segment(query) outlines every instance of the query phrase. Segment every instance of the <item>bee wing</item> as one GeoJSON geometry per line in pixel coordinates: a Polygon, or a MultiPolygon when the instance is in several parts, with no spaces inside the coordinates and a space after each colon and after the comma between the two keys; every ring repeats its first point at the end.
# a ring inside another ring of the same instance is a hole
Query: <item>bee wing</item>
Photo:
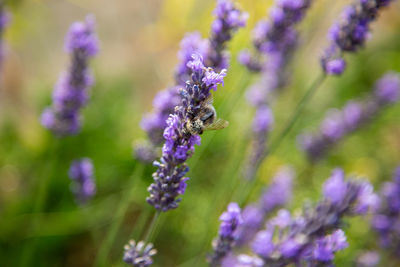
{"type": "Polygon", "coordinates": [[[213,103],[213,97],[211,93],[209,95],[205,100],[204,104],[207,105],[212,105],[213,103]]]}
{"type": "Polygon", "coordinates": [[[229,124],[229,122],[225,120],[221,119],[216,119],[213,123],[206,127],[205,126],[205,130],[217,130],[226,128],[229,124]]]}

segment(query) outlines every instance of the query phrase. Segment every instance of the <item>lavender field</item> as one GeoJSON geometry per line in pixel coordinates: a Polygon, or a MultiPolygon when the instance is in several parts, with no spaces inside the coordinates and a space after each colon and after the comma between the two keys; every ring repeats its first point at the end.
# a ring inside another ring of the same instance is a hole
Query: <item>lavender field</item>
{"type": "Polygon", "coordinates": [[[261,267],[400,266],[400,2],[393,0],[140,0],[0,0],[0,266],[132,266],[136,267],[161,266],[261,267]]]}

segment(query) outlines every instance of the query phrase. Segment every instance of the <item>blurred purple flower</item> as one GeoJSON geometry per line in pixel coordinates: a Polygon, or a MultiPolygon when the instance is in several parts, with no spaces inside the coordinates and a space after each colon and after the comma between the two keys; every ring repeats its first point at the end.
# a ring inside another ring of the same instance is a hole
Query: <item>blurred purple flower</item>
{"type": "Polygon", "coordinates": [[[379,205],[377,205],[376,211],[372,220],[372,228],[379,234],[381,246],[385,249],[391,251],[396,257],[400,257],[400,186],[400,166],[394,172],[392,181],[384,183],[381,190],[379,197],[380,197],[379,205]]]}
{"type": "Polygon", "coordinates": [[[8,25],[11,19],[11,14],[6,10],[3,2],[0,2],[0,70],[1,68],[3,63],[4,53],[4,44],[3,37],[5,29],[8,25]]]}
{"type": "Polygon", "coordinates": [[[251,71],[261,73],[260,80],[248,88],[247,97],[250,103],[255,106],[256,110],[253,122],[253,140],[248,157],[244,174],[244,178],[248,180],[254,179],[259,166],[267,153],[266,142],[273,123],[273,116],[268,104],[268,96],[273,92],[285,86],[289,80],[286,69],[288,64],[297,45],[297,32],[295,28],[296,24],[300,22],[310,5],[311,1],[307,0],[286,1],[276,0],[274,5],[269,12],[269,20],[263,20],[259,21],[253,31],[253,45],[256,51],[254,55],[245,50],[240,53],[239,61],[251,71]]]}
{"type": "Polygon", "coordinates": [[[205,59],[205,64],[207,67],[211,67],[215,69],[215,71],[220,71],[228,68],[228,63],[229,57],[225,50],[227,42],[231,40],[234,32],[235,32],[240,28],[245,26],[248,14],[241,11],[237,8],[231,0],[218,0],[217,5],[214,11],[216,17],[212,25],[211,30],[209,41],[209,50],[205,59]]]}
{"type": "Polygon", "coordinates": [[[253,238],[256,232],[260,230],[265,219],[276,209],[283,207],[291,200],[292,194],[293,180],[295,175],[294,171],[289,167],[285,166],[280,168],[275,175],[271,184],[266,188],[264,190],[258,202],[247,205],[242,212],[243,224],[238,229],[238,238],[236,244],[238,246],[243,246],[253,238]]]}
{"type": "Polygon", "coordinates": [[[333,171],[331,177],[327,180],[326,181],[323,186],[323,193],[325,198],[332,202],[332,204],[337,204],[342,202],[346,194],[346,190],[347,184],[344,179],[345,177],[343,170],[338,168],[333,171]]]}
{"type": "Polygon", "coordinates": [[[237,228],[241,225],[243,221],[240,208],[237,203],[229,203],[227,210],[220,217],[221,224],[219,230],[219,234],[217,238],[213,240],[213,253],[207,258],[211,266],[219,266],[221,263],[224,257],[228,255],[231,251],[235,241],[237,238],[237,228]]]}
{"type": "Polygon", "coordinates": [[[341,58],[335,58],[337,59],[332,59],[326,62],[325,67],[324,65],[326,73],[332,75],[339,75],[343,73],[346,67],[346,62],[341,58]]]}
{"type": "Polygon", "coordinates": [[[94,181],[93,166],[92,161],[88,158],[84,158],[82,159],[73,161],[69,170],[69,177],[73,182],[71,186],[73,192],[78,202],[84,203],[88,201],[92,197],[93,197],[96,191],[96,186],[94,181]]]}
{"type": "Polygon", "coordinates": [[[190,79],[191,69],[186,64],[192,60],[192,54],[198,54],[205,58],[209,49],[209,44],[207,39],[202,39],[200,32],[194,32],[190,33],[187,33],[184,37],[180,43],[180,49],[178,55],[179,62],[176,69],[175,73],[176,85],[184,85],[186,81],[190,79]]]}
{"type": "Polygon", "coordinates": [[[270,256],[274,250],[273,236],[273,232],[272,229],[269,229],[258,232],[254,239],[252,243],[252,249],[254,253],[261,257],[266,258],[270,256]]]}
{"type": "Polygon", "coordinates": [[[265,212],[269,212],[278,207],[283,206],[291,200],[292,195],[293,179],[295,174],[293,169],[286,167],[282,167],[277,173],[274,178],[272,183],[263,193],[261,199],[261,206],[265,212]]]}
{"type": "Polygon", "coordinates": [[[274,117],[271,110],[268,105],[259,105],[256,111],[255,116],[253,120],[253,133],[254,137],[252,141],[251,150],[249,155],[247,161],[244,174],[244,178],[248,180],[254,179],[259,166],[264,158],[267,150],[266,146],[266,142],[269,133],[272,129],[274,122],[274,117]]]}
{"type": "Polygon", "coordinates": [[[263,259],[264,263],[268,266],[287,266],[301,262],[313,266],[329,266],[334,258],[334,255],[337,251],[345,249],[348,245],[344,233],[340,228],[342,225],[342,218],[349,216],[362,215],[366,212],[372,209],[375,204],[370,201],[365,202],[365,199],[376,199],[373,192],[369,190],[370,184],[364,181],[357,179],[350,179],[346,181],[342,178],[343,174],[340,170],[335,170],[332,178],[327,181],[324,187],[324,198],[314,207],[306,207],[301,217],[291,217],[287,211],[283,210],[278,213],[277,217],[268,220],[266,224],[266,229],[259,232],[251,245],[254,253],[263,259]],[[344,192],[339,198],[330,191],[341,187],[344,192]],[[362,210],[357,209],[359,205],[365,206],[368,202],[369,206],[362,210]],[[338,187],[333,186],[334,182],[342,185],[338,187]],[[365,196],[368,192],[369,196],[365,196]]]}
{"type": "Polygon", "coordinates": [[[375,94],[380,103],[385,104],[393,103],[399,101],[400,95],[400,77],[399,73],[394,72],[390,72],[386,74],[377,82],[376,87],[375,94]]]}
{"type": "Polygon", "coordinates": [[[302,134],[299,138],[300,147],[306,152],[310,160],[315,161],[320,159],[326,154],[329,149],[338,143],[342,139],[371,121],[373,117],[380,113],[384,107],[397,101],[399,101],[400,95],[400,73],[389,72],[376,82],[375,87],[375,92],[362,101],[349,100],[342,110],[331,110],[321,124],[319,132],[312,134],[302,134]]]}
{"type": "Polygon", "coordinates": [[[330,75],[341,75],[345,69],[346,65],[342,55],[345,52],[357,52],[362,47],[363,47],[370,34],[370,23],[374,21],[379,13],[381,8],[388,5],[391,0],[354,0],[353,4],[345,8],[342,13],[340,21],[336,22],[331,28],[329,32],[329,38],[332,43],[321,58],[321,64],[324,71],[330,75]]]}
{"type": "Polygon", "coordinates": [[[54,89],[53,96],[53,105],[45,110],[42,115],[41,120],[43,126],[49,129],[59,136],[72,135],[78,133],[81,127],[79,111],[88,102],[88,91],[94,82],[88,68],[88,62],[91,57],[95,56],[98,51],[98,40],[94,32],[94,18],[88,15],[85,22],[77,22],[71,25],[66,38],[66,50],[71,56],[72,61],[68,72],[62,74],[54,89]]]}
{"type": "Polygon", "coordinates": [[[332,234],[316,240],[313,250],[313,258],[319,261],[324,262],[331,262],[334,258],[334,253],[338,251],[342,250],[348,247],[348,244],[346,240],[346,236],[345,236],[343,231],[339,229],[332,233],[332,234]]]}
{"type": "Polygon", "coordinates": [[[178,87],[173,87],[159,92],[155,97],[153,101],[154,111],[150,114],[146,114],[143,118],[141,122],[141,126],[143,130],[145,130],[151,143],[154,147],[162,144],[163,140],[162,134],[167,124],[166,121],[171,113],[173,113],[175,106],[179,106],[181,99],[179,93],[178,87]]]}

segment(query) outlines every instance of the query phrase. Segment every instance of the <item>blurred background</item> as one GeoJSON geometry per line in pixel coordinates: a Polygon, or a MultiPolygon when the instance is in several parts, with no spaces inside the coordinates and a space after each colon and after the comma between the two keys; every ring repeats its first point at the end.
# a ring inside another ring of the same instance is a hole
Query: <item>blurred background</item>
{"type": "MultiPolygon", "coordinates": [[[[154,211],[145,201],[155,167],[135,161],[131,144],[146,137],[139,125],[142,114],[152,111],[152,99],[157,92],[173,84],[173,75],[180,40],[186,32],[199,31],[207,38],[213,17],[214,0],[13,0],[6,2],[13,18],[5,33],[5,54],[0,91],[0,266],[125,266],[122,261],[123,247],[130,238],[141,239],[154,211]],[[60,72],[67,67],[69,60],[63,48],[64,37],[71,23],[85,18],[88,13],[95,14],[101,51],[92,64],[96,82],[91,91],[91,100],[82,112],[84,120],[82,133],[59,140],[40,125],[40,114],[51,102],[51,92],[60,72]],[[72,159],[89,156],[94,162],[97,193],[87,205],[77,205],[71,192],[68,169],[72,159]],[[54,142],[58,143],[56,152],[49,149],[54,142]]],[[[389,107],[367,126],[342,141],[322,160],[312,166],[297,145],[297,135],[305,130],[316,130],[329,108],[340,107],[351,98],[362,97],[372,90],[374,81],[388,70],[400,71],[400,4],[395,1],[390,8],[384,10],[372,28],[373,34],[366,47],[359,53],[347,57],[349,68],[341,78],[329,78],[308,105],[297,124],[278,149],[263,162],[259,170],[260,187],[268,183],[276,170],[283,165],[291,164],[297,172],[293,200],[289,207],[292,211],[298,209],[308,200],[318,200],[321,190],[321,185],[335,167],[343,167],[347,173],[365,176],[378,188],[382,182],[390,179],[392,171],[400,162],[400,104],[389,107]]],[[[248,105],[244,96],[246,88],[258,78],[237,63],[236,57],[241,48],[251,48],[251,30],[260,18],[265,17],[273,1],[261,0],[239,0],[240,6],[250,15],[247,27],[239,31],[229,45],[231,64],[225,83],[214,95],[215,105],[220,117],[229,120],[230,126],[222,131],[205,133],[195,155],[189,161],[190,170],[188,188],[178,209],[164,214],[159,223],[154,243],[158,250],[154,266],[206,266],[205,255],[211,248],[211,238],[217,234],[219,214],[226,208],[235,188],[239,185],[251,136],[251,122],[254,110],[248,105]]],[[[314,4],[301,26],[301,45],[290,67],[292,74],[291,83],[274,104],[275,125],[272,137],[281,130],[305,90],[320,72],[319,57],[327,44],[327,31],[348,1],[318,0],[314,4]]],[[[376,236],[369,232],[368,223],[361,219],[352,219],[346,232],[351,247],[338,254],[337,266],[353,266],[355,257],[364,249],[374,249],[376,236]]],[[[400,266],[389,260],[385,266],[400,266]]],[[[250,199],[257,199],[258,194],[253,194],[250,199]]]]}

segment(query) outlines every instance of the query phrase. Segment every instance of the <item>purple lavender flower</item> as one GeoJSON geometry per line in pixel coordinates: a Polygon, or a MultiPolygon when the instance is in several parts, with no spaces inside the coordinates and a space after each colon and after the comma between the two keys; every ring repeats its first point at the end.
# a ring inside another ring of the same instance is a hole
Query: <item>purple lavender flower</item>
{"type": "Polygon", "coordinates": [[[323,137],[330,141],[334,142],[340,139],[343,135],[345,131],[344,127],[345,127],[342,116],[341,112],[338,110],[333,109],[328,111],[328,113],[326,117],[323,121],[321,125],[321,129],[320,130],[323,137]]]}
{"type": "Polygon", "coordinates": [[[381,78],[381,79],[377,81],[375,92],[375,95],[378,100],[379,104],[383,105],[396,102],[399,101],[400,95],[400,77],[399,73],[394,72],[390,72],[386,74],[381,78]]]}
{"type": "Polygon", "coordinates": [[[141,122],[141,126],[143,130],[145,130],[148,135],[149,139],[154,146],[159,145],[163,143],[163,139],[162,134],[167,124],[166,121],[171,113],[173,113],[175,106],[178,106],[180,103],[180,99],[178,87],[173,87],[159,92],[155,97],[153,101],[154,110],[153,113],[144,116],[141,122]]]}
{"type": "Polygon", "coordinates": [[[93,83],[93,79],[89,72],[88,65],[89,59],[96,55],[98,51],[98,41],[94,31],[94,17],[88,16],[85,22],[77,22],[72,24],[66,38],[66,50],[71,56],[72,61],[69,70],[61,75],[58,82],[55,87],[53,94],[53,103],[52,107],[48,108],[43,112],[41,120],[43,126],[49,129],[59,136],[72,135],[78,133],[81,127],[79,111],[88,102],[88,91],[93,83]]]}
{"type": "Polygon", "coordinates": [[[331,262],[334,258],[334,253],[338,251],[342,250],[348,247],[348,244],[346,240],[346,237],[343,231],[339,229],[339,230],[334,231],[332,234],[316,240],[313,250],[313,258],[317,260],[317,261],[326,262],[331,262]]]}
{"type": "Polygon", "coordinates": [[[209,48],[209,43],[207,39],[202,39],[200,32],[193,32],[191,33],[187,33],[181,41],[180,44],[180,49],[178,55],[179,62],[176,68],[175,75],[176,85],[184,85],[188,79],[190,81],[190,77],[191,69],[186,64],[192,60],[192,54],[199,54],[206,59],[209,48]]]}
{"type": "Polygon", "coordinates": [[[247,94],[250,103],[256,107],[256,114],[253,124],[253,140],[251,149],[248,158],[247,168],[245,171],[244,177],[249,180],[253,180],[259,167],[267,152],[266,142],[273,123],[273,115],[269,108],[268,100],[270,93],[286,86],[288,79],[287,66],[296,47],[297,43],[297,32],[295,27],[302,19],[311,2],[310,0],[276,0],[269,14],[269,20],[263,20],[258,23],[253,32],[253,45],[256,51],[255,55],[251,55],[249,51],[244,51],[240,54],[239,61],[251,71],[261,73],[261,79],[249,88],[247,94]]]}
{"type": "Polygon", "coordinates": [[[251,151],[249,155],[248,162],[246,165],[244,176],[245,179],[250,180],[254,179],[257,170],[262,161],[263,160],[267,150],[266,145],[265,146],[268,136],[269,132],[271,131],[273,126],[274,120],[273,114],[268,105],[259,105],[256,111],[255,116],[253,120],[253,133],[254,137],[251,148],[251,151]]]}
{"type": "Polygon", "coordinates": [[[357,52],[362,47],[363,47],[370,34],[370,23],[375,20],[381,8],[388,5],[392,0],[354,0],[353,4],[345,8],[342,14],[340,21],[334,24],[329,31],[329,38],[331,39],[332,43],[321,58],[322,69],[329,75],[341,75],[345,69],[346,65],[342,55],[345,52],[357,52]]]}
{"type": "MultiPolygon", "coordinates": [[[[279,74],[279,69],[285,65],[297,43],[297,32],[294,27],[297,24],[301,21],[310,5],[311,0],[292,0],[284,1],[276,0],[269,14],[269,20],[263,20],[258,23],[254,29],[253,34],[253,43],[258,52],[267,57],[274,63],[268,67],[277,69],[276,73],[279,74]]],[[[258,67],[254,68],[254,66],[260,66],[259,55],[252,57],[248,54],[241,54],[241,62],[252,70],[254,71],[263,69],[268,66],[267,61],[263,60],[265,63],[260,63],[265,67],[258,67]]]]}
{"type": "Polygon", "coordinates": [[[4,48],[3,37],[5,29],[7,26],[11,18],[11,15],[5,10],[4,3],[2,2],[0,2],[0,69],[1,67],[3,62],[4,54],[4,48]]]}
{"type": "Polygon", "coordinates": [[[72,181],[71,187],[74,194],[76,198],[79,202],[84,203],[88,201],[92,197],[93,197],[96,191],[96,186],[94,182],[93,173],[93,165],[91,160],[87,158],[82,159],[73,161],[69,170],[69,176],[72,181]]]}
{"type": "Polygon", "coordinates": [[[217,85],[223,83],[222,78],[225,74],[225,70],[221,70],[219,74],[215,73],[211,68],[205,68],[202,57],[195,54],[187,65],[192,69],[191,80],[187,82],[186,88],[181,90],[182,100],[182,105],[175,107],[175,113],[170,115],[167,121],[167,126],[164,131],[163,135],[165,140],[160,161],[155,161],[154,164],[158,169],[153,175],[154,183],[149,186],[148,190],[150,195],[147,199],[148,203],[154,206],[157,210],[166,211],[176,208],[180,200],[178,196],[184,193],[186,186],[186,181],[190,178],[184,177],[189,169],[185,161],[194,153],[194,145],[199,145],[201,140],[199,134],[203,133],[201,129],[198,129],[197,134],[193,134],[193,130],[189,130],[186,126],[188,121],[192,121],[199,115],[202,108],[202,104],[211,96],[211,90],[215,89],[217,85]]]}
{"type": "Polygon", "coordinates": [[[252,239],[256,233],[261,227],[266,216],[266,214],[263,210],[258,203],[254,203],[248,205],[244,208],[242,213],[243,219],[243,223],[238,229],[238,233],[237,246],[242,246],[252,239]]]}
{"type": "Polygon", "coordinates": [[[332,147],[345,137],[372,121],[373,117],[379,114],[386,106],[399,101],[400,97],[400,73],[389,72],[376,82],[374,93],[370,95],[363,101],[357,101],[351,100],[346,104],[342,110],[331,110],[322,123],[319,132],[312,134],[302,134],[299,138],[299,142],[301,147],[307,154],[310,160],[316,161],[322,158],[327,152],[332,147]]]}
{"type": "Polygon", "coordinates": [[[231,0],[218,0],[216,8],[214,11],[216,18],[212,25],[211,30],[209,41],[210,46],[207,55],[205,62],[206,66],[213,67],[217,71],[228,68],[228,55],[225,51],[227,42],[231,40],[233,33],[240,28],[245,26],[248,15],[247,13],[244,13],[237,9],[231,0]]]}
{"type": "Polygon", "coordinates": [[[199,32],[190,33],[185,35],[181,42],[181,47],[178,53],[179,63],[176,70],[176,83],[183,86],[190,77],[191,70],[186,64],[191,61],[192,54],[198,54],[203,57],[205,66],[212,67],[215,71],[219,72],[223,69],[228,69],[228,64],[229,56],[226,50],[227,42],[231,40],[234,32],[236,32],[239,28],[244,27],[247,19],[247,13],[242,12],[235,6],[231,0],[218,0],[214,13],[216,17],[212,25],[209,39],[203,39],[199,32]]]}
{"type": "MultiPolygon", "coordinates": [[[[235,7],[231,0],[220,0],[217,4],[215,12],[216,17],[211,30],[211,34],[209,39],[203,39],[198,32],[189,33],[185,35],[180,44],[180,49],[178,53],[178,57],[179,61],[175,71],[175,82],[176,86],[162,93],[164,100],[159,108],[154,102],[154,109],[153,113],[145,115],[141,123],[142,128],[146,131],[154,150],[162,143],[164,130],[166,126],[166,120],[170,114],[174,114],[174,107],[179,105],[181,100],[179,96],[179,88],[184,87],[187,81],[191,80],[192,68],[188,65],[192,60],[192,54],[200,55],[204,59],[201,65],[213,68],[215,72],[219,72],[228,67],[228,60],[229,56],[226,50],[227,42],[231,40],[233,35],[239,28],[244,26],[247,15],[235,7]]],[[[213,83],[214,78],[218,78],[222,81],[223,74],[218,77],[207,77],[213,83]]]]}
{"type": "Polygon", "coordinates": [[[332,174],[331,178],[326,181],[323,187],[323,189],[324,197],[329,200],[332,204],[337,204],[342,202],[344,198],[345,197],[347,184],[344,179],[345,177],[344,173],[342,169],[335,169],[332,173],[332,174]]]}
{"type": "Polygon", "coordinates": [[[152,243],[150,243],[146,245],[143,241],[141,241],[137,243],[133,240],[131,240],[124,248],[125,252],[124,253],[123,260],[130,265],[136,267],[145,267],[150,266],[153,262],[152,256],[153,257],[157,252],[156,248],[155,250],[152,243]]]}
{"type": "Polygon", "coordinates": [[[292,195],[293,179],[295,174],[293,169],[289,167],[282,167],[277,173],[274,178],[272,183],[263,193],[261,199],[262,207],[265,212],[270,212],[278,207],[283,206],[291,200],[292,195]]]}
{"type": "Polygon", "coordinates": [[[400,254],[400,188],[400,166],[395,171],[392,181],[384,183],[380,193],[380,202],[372,220],[372,228],[379,234],[381,246],[387,250],[389,250],[398,258],[400,254]]]}
{"type": "Polygon", "coordinates": [[[228,206],[227,211],[223,213],[220,217],[221,225],[220,225],[218,238],[213,241],[213,252],[208,259],[211,266],[219,266],[222,260],[231,250],[237,237],[237,229],[242,223],[242,219],[241,212],[240,208],[237,203],[230,203],[228,206]]]}
{"type": "Polygon", "coordinates": [[[343,73],[346,67],[346,63],[343,58],[335,58],[337,59],[332,59],[326,62],[325,69],[326,73],[330,75],[339,75],[343,73]]]}
{"type": "Polygon", "coordinates": [[[261,62],[257,61],[256,60],[252,58],[252,56],[250,52],[246,50],[244,50],[240,52],[238,56],[238,60],[242,65],[246,66],[249,71],[256,72],[261,72],[262,68],[262,66],[261,62]]]}
{"type": "Polygon", "coordinates": [[[286,266],[299,263],[310,264],[305,266],[330,266],[336,252],[345,248],[348,246],[344,233],[340,228],[342,225],[342,219],[347,216],[363,215],[375,206],[377,200],[376,197],[370,189],[371,185],[364,181],[357,179],[342,180],[343,172],[336,170],[331,178],[327,180],[324,186],[324,197],[314,208],[310,207],[305,209],[302,216],[295,217],[291,217],[288,211],[283,210],[279,212],[277,217],[270,220],[266,223],[266,228],[258,233],[252,243],[253,252],[263,259],[265,266],[286,266]],[[335,191],[339,188],[343,189],[344,193],[335,191]],[[358,207],[366,207],[364,210],[358,207]]]}
{"type": "Polygon", "coordinates": [[[256,232],[260,230],[265,219],[276,209],[285,206],[290,200],[292,196],[292,192],[293,180],[295,173],[290,167],[284,166],[278,170],[274,177],[272,182],[268,187],[264,189],[263,193],[257,203],[253,203],[246,206],[243,211],[243,224],[238,229],[238,238],[236,244],[238,246],[243,246],[255,236],[256,232]]]}

